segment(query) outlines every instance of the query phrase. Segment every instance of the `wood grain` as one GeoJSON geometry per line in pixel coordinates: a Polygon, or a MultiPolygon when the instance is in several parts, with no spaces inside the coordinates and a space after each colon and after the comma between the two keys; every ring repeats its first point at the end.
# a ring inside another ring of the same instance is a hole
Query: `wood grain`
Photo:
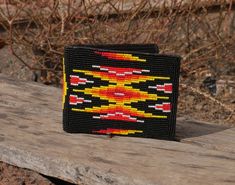
{"type": "Polygon", "coordinates": [[[70,134],[62,132],[61,90],[53,87],[44,86],[37,83],[20,82],[2,75],[0,75],[0,160],[17,166],[30,169],[43,174],[63,179],[74,183],[86,185],[159,185],[167,185],[171,184],[180,185],[186,185],[190,184],[195,185],[201,184],[206,185],[212,185],[235,184],[235,158],[234,151],[235,129],[187,120],[180,118],[178,125],[177,133],[179,141],[181,138],[183,142],[165,141],[150,139],[119,137],[110,138],[103,136],[80,134],[70,134]]]}

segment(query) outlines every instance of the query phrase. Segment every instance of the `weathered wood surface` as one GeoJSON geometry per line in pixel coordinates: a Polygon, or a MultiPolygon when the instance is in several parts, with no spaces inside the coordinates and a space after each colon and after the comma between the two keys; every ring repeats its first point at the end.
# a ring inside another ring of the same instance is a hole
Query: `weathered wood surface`
{"type": "Polygon", "coordinates": [[[34,83],[29,83],[16,81],[0,74],[0,160],[17,166],[34,170],[43,174],[67,180],[78,184],[89,185],[158,185],[171,185],[169,184],[182,185],[195,184],[212,185],[235,184],[235,129],[187,120],[180,119],[178,123],[177,135],[179,139],[182,138],[182,142],[164,141],[149,139],[119,137],[115,137],[111,139],[104,136],[100,136],[81,134],[67,134],[62,131],[61,94],[61,90],[34,83]]]}

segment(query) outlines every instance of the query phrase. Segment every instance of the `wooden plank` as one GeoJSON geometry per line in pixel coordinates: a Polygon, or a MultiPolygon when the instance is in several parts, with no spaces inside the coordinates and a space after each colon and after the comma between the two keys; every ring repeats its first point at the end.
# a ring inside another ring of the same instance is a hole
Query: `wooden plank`
{"type": "MultiPolygon", "coordinates": [[[[61,91],[56,88],[42,85],[35,83],[29,83],[17,81],[4,76],[0,74],[0,160],[21,167],[31,169],[43,174],[59,178],[79,184],[88,185],[106,185],[111,184],[116,185],[125,185],[129,184],[140,185],[153,185],[160,184],[164,185],[173,184],[179,185],[198,184],[212,185],[235,184],[235,157],[233,151],[223,149],[221,150],[210,149],[188,143],[137,138],[119,137],[110,138],[103,136],[80,134],[69,134],[62,131],[61,91]]],[[[223,133],[230,133],[229,140],[235,140],[235,129],[224,130],[226,127],[213,127],[212,131],[217,143],[226,147],[226,143],[221,142],[222,137],[228,138],[223,133]],[[220,138],[215,135],[220,133],[220,138]]],[[[197,122],[191,122],[180,119],[181,125],[177,130],[191,128],[197,122]]],[[[181,130],[181,137],[185,140],[196,135],[204,135],[201,133],[191,132],[185,136],[181,130]]],[[[234,143],[230,142],[229,147],[235,148],[234,143]]],[[[203,124],[199,128],[211,128],[203,124]]],[[[196,132],[200,131],[198,126],[196,132]]],[[[199,136],[202,138],[207,136],[199,136]]],[[[203,134],[210,133],[209,131],[203,134]]]]}

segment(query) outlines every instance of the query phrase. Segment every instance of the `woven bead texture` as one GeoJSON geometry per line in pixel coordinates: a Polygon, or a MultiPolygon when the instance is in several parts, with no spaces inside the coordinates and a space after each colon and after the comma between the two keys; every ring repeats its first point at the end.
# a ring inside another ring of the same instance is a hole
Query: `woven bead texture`
{"type": "Polygon", "coordinates": [[[158,54],[158,50],[157,46],[149,44],[150,45],[99,45],[95,46],[87,45],[78,45],[65,47],[64,63],[63,108],[63,127],[66,132],[73,133],[102,134],[141,137],[173,140],[175,136],[177,102],[180,64],[180,57],[171,55],[166,55],[158,54]]]}

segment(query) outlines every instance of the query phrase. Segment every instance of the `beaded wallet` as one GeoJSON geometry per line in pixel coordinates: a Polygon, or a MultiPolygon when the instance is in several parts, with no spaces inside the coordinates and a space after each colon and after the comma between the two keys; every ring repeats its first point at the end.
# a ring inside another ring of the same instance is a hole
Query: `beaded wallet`
{"type": "Polygon", "coordinates": [[[157,46],[151,45],[98,45],[94,46],[88,45],[83,45],[69,46],[65,48],[64,64],[63,117],[63,127],[66,132],[73,133],[103,134],[165,139],[173,140],[175,135],[177,102],[180,64],[180,57],[176,56],[159,54],[157,46]]]}

